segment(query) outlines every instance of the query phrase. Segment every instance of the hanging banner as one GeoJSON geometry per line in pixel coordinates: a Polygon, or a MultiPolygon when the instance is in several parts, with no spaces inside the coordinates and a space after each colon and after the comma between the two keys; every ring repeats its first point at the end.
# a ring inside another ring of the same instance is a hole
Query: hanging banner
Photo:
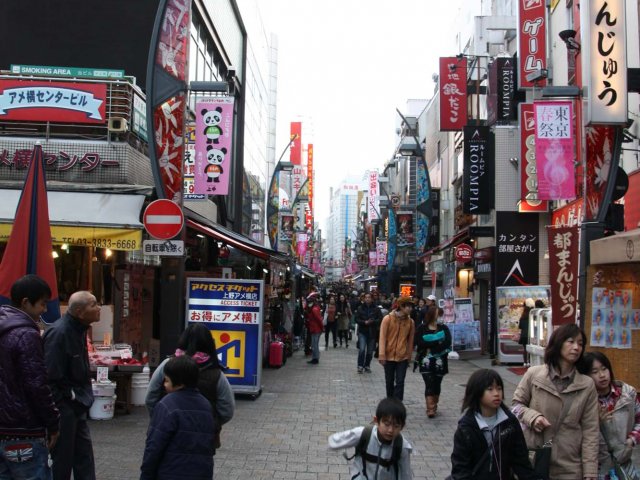
{"type": "Polygon", "coordinates": [[[291,122],[290,127],[290,137],[293,141],[290,147],[290,162],[294,165],[301,165],[302,155],[302,142],[301,138],[302,128],[302,122],[291,122]]]}
{"type": "Polygon", "coordinates": [[[377,266],[377,255],[376,251],[369,251],[369,266],[377,266]]]}
{"type": "Polygon", "coordinates": [[[584,220],[584,203],[582,197],[558,209],[555,209],[552,213],[552,219],[551,224],[555,227],[580,225],[584,220]]]}
{"type": "Polygon", "coordinates": [[[379,266],[385,266],[387,263],[387,242],[383,240],[376,240],[376,249],[377,257],[376,264],[379,266]]]}
{"type": "Polygon", "coordinates": [[[495,257],[496,273],[496,283],[497,287],[506,286],[529,286],[538,284],[539,266],[539,249],[538,216],[534,214],[522,214],[515,212],[496,212],[496,249],[497,253],[495,257]]]}
{"type": "Polygon", "coordinates": [[[544,200],[572,199],[576,197],[576,189],[574,165],[575,153],[572,116],[572,102],[535,102],[534,106],[535,124],[535,144],[538,186],[538,198],[544,200]]]}
{"type": "Polygon", "coordinates": [[[412,245],[415,241],[414,237],[413,214],[412,212],[397,212],[397,247],[404,247],[412,245]]]}
{"type": "Polygon", "coordinates": [[[387,254],[388,259],[387,264],[390,268],[394,265],[395,261],[397,246],[397,226],[396,215],[393,210],[389,210],[389,213],[387,221],[388,223],[388,238],[389,240],[387,254]]]}
{"type": "Polygon", "coordinates": [[[535,147],[535,118],[533,104],[528,104],[522,103],[520,106],[520,173],[521,199],[518,205],[519,212],[544,212],[548,211],[548,202],[545,200],[540,200],[538,194],[538,178],[535,147]]]}
{"type": "Polygon", "coordinates": [[[380,219],[379,211],[379,189],[378,174],[377,170],[369,170],[368,195],[368,206],[367,213],[369,222],[380,219]]]}
{"type": "Polygon", "coordinates": [[[187,308],[186,315],[187,323],[201,323],[209,329],[214,339],[220,363],[226,366],[225,374],[234,392],[245,393],[258,393],[261,389],[262,347],[263,303],[264,283],[260,280],[235,280],[208,278],[187,278],[187,287],[186,298],[187,308]]]}
{"type": "Polygon", "coordinates": [[[489,127],[467,126],[464,130],[464,157],[462,197],[463,212],[467,214],[489,214],[495,205],[495,146],[494,148],[495,138],[489,127]]]}
{"type": "Polygon", "coordinates": [[[580,7],[581,51],[584,88],[586,104],[585,124],[625,125],[628,120],[628,107],[626,29],[625,0],[581,0],[580,7]]]}
{"type": "Polygon", "coordinates": [[[292,240],[294,229],[293,230],[294,222],[294,216],[291,214],[280,214],[280,220],[279,241],[281,242],[290,243],[292,240]]]}
{"type": "Polygon", "coordinates": [[[598,217],[604,196],[607,189],[609,173],[611,168],[615,145],[615,127],[599,126],[594,126],[590,127],[586,127],[586,161],[587,167],[586,178],[586,220],[594,220],[598,217]]]}
{"type": "Polygon", "coordinates": [[[305,233],[296,233],[296,244],[297,254],[300,258],[304,259],[305,255],[307,254],[308,242],[308,235],[305,233]]]}
{"type": "Polygon", "coordinates": [[[541,71],[547,68],[546,63],[546,33],[547,27],[546,20],[545,1],[541,0],[518,0],[518,63],[519,61],[518,81],[519,89],[529,89],[535,87],[539,88],[547,85],[546,78],[541,78],[536,81],[527,80],[527,75],[537,71],[541,71]]]}
{"type": "Polygon", "coordinates": [[[313,144],[308,144],[307,151],[307,169],[308,191],[309,205],[310,215],[312,219],[313,217],[314,188],[314,176],[313,153],[313,144]]]}
{"type": "Polygon", "coordinates": [[[229,181],[231,169],[231,161],[234,107],[234,97],[215,97],[201,100],[196,103],[196,152],[194,178],[194,193],[212,195],[227,195],[229,190],[229,181]]]}
{"type": "Polygon", "coordinates": [[[439,82],[440,108],[440,131],[460,131],[467,123],[467,91],[466,87],[467,75],[467,59],[455,57],[440,57],[439,82]]]}
{"type": "Polygon", "coordinates": [[[296,165],[291,172],[291,198],[295,199],[306,180],[306,169],[300,165],[296,165]]]}
{"type": "Polygon", "coordinates": [[[500,57],[496,59],[497,69],[497,121],[502,124],[508,124],[509,122],[517,120],[517,105],[515,101],[516,81],[516,77],[515,59],[507,57],[500,57]]]}
{"type": "Polygon", "coordinates": [[[549,257],[551,286],[551,298],[552,316],[554,325],[572,324],[576,322],[578,291],[578,274],[579,226],[548,228],[549,257]]]}

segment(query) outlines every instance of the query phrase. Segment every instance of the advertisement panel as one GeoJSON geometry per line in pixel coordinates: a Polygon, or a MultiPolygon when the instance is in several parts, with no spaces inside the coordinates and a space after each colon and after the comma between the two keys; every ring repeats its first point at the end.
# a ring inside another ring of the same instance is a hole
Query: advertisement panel
{"type": "Polygon", "coordinates": [[[186,301],[187,305],[186,318],[188,323],[203,323],[210,331],[215,341],[220,363],[226,366],[225,374],[235,393],[259,393],[261,389],[263,301],[264,284],[262,280],[237,280],[206,278],[187,278],[186,301]]]}
{"type": "Polygon", "coordinates": [[[587,220],[593,220],[597,219],[608,184],[608,178],[612,163],[615,145],[615,127],[605,126],[595,126],[593,127],[586,127],[586,162],[587,166],[586,179],[586,216],[587,220]]]}
{"type": "Polygon", "coordinates": [[[529,103],[522,103],[520,106],[520,169],[521,191],[521,199],[519,203],[519,212],[544,212],[548,211],[548,201],[539,199],[538,192],[538,173],[536,160],[535,141],[535,118],[533,104],[529,103]]]}
{"type": "Polygon", "coordinates": [[[234,98],[229,96],[218,97],[203,99],[196,103],[196,152],[194,178],[194,193],[210,195],[228,195],[231,165],[234,106],[234,98]]]}
{"type": "Polygon", "coordinates": [[[471,298],[454,298],[453,302],[454,320],[447,325],[451,333],[453,350],[476,350],[480,349],[480,322],[474,319],[473,305],[471,298]]]}
{"type": "Polygon", "coordinates": [[[495,205],[495,138],[489,127],[470,126],[464,128],[464,156],[462,202],[464,214],[489,214],[495,205]]]}
{"type": "Polygon", "coordinates": [[[302,155],[302,143],[301,139],[302,127],[302,122],[290,122],[290,138],[293,139],[290,148],[290,162],[295,165],[301,165],[302,155]]]}
{"type": "Polygon", "coordinates": [[[383,240],[377,240],[376,243],[377,262],[377,266],[385,266],[387,263],[387,241],[383,240]]]}
{"type": "Polygon", "coordinates": [[[517,110],[515,101],[516,81],[516,76],[515,59],[507,57],[500,57],[496,59],[497,69],[497,121],[502,124],[517,120],[517,110]]]}
{"type": "Polygon", "coordinates": [[[575,158],[572,107],[571,102],[535,102],[534,106],[535,124],[536,133],[535,138],[535,145],[537,168],[538,190],[538,198],[544,200],[572,199],[576,197],[576,188],[574,162],[575,158]]]}
{"type": "Polygon", "coordinates": [[[412,245],[414,242],[414,237],[413,212],[397,212],[397,223],[398,221],[397,230],[396,243],[398,247],[404,247],[412,245]]]}
{"type": "Polygon", "coordinates": [[[574,226],[567,227],[549,228],[548,233],[550,276],[552,287],[551,296],[552,318],[555,325],[575,323],[576,319],[578,303],[578,274],[579,226],[574,226]]]}
{"type": "Polygon", "coordinates": [[[545,6],[545,1],[541,0],[518,0],[518,63],[519,61],[518,81],[519,89],[529,89],[534,86],[539,87],[547,86],[546,78],[541,78],[537,81],[527,80],[527,75],[539,70],[546,69],[546,34],[547,24],[545,6]]]}
{"type": "Polygon", "coordinates": [[[308,144],[307,149],[307,169],[308,191],[309,208],[311,219],[313,216],[314,189],[314,175],[313,152],[313,144],[308,144]]]}
{"type": "Polygon", "coordinates": [[[538,284],[539,264],[539,246],[538,217],[533,218],[534,214],[527,215],[514,212],[496,212],[496,254],[495,258],[496,264],[496,283],[497,287],[506,286],[529,286],[538,284]]]}
{"type": "Polygon", "coordinates": [[[369,170],[368,185],[369,190],[368,195],[368,206],[367,210],[368,220],[370,222],[374,220],[378,220],[380,218],[379,211],[379,191],[378,174],[377,170],[369,170]]]}
{"type": "Polygon", "coordinates": [[[206,200],[206,195],[194,193],[195,187],[194,173],[195,171],[195,124],[191,123],[185,127],[185,140],[184,163],[183,177],[184,185],[183,200],[206,200]]]}
{"type": "Polygon", "coordinates": [[[440,131],[459,131],[467,124],[467,91],[466,87],[467,73],[467,59],[455,57],[440,57],[439,74],[440,114],[440,131]]]}
{"type": "Polygon", "coordinates": [[[0,120],[10,120],[52,122],[106,124],[106,85],[97,83],[54,82],[25,80],[0,80],[0,120]]]}

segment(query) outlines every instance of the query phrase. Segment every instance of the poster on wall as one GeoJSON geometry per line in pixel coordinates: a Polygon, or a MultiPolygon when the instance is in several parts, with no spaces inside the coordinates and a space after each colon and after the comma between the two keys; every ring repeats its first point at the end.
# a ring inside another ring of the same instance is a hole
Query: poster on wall
{"type": "Polygon", "coordinates": [[[475,350],[480,349],[480,322],[474,319],[473,306],[471,298],[453,298],[454,321],[446,323],[451,332],[453,348],[455,350],[475,350]]]}
{"type": "Polygon", "coordinates": [[[592,307],[591,318],[592,324],[590,340],[590,345],[594,347],[602,347],[628,349],[632,348],[632,336],[631,331],[640,329],[640,309],[633,309],[633,289],[612,289],[601,287],[595,287],[592,291],[591,301],[592,307]]]}
{"type": "Polygon", "coordinates": [[[210,278],[187,278],[186,303],[187,303],[186,316],[187,323],[201,323],[209,329],[215,341],[220,362],[227,367],[225,374],[235,393],[259,393],[261,389],[263,305],[264,284],[262,280],[234,280],[210,278]]]}

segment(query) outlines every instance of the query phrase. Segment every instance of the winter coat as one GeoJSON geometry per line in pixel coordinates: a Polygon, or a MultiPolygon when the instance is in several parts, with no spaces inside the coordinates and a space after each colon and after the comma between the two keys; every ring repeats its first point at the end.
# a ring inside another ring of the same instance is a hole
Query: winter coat
{"type": "MultiPolygon", "coordinates": [[[[350,466],[350,474],[349,478],[352,480],[395,480],[395,470],[393,466],[386,468],[368,460],[366,463],[366,474],[362,473],[363,467],[362,458],[356,456],[350,466]]],[[[357,427],[349,430],[332,434],[329,438],[329,448],[336,450],[341,448],[348,449],[355,448],[359,441],[365,427],[357,427]]],[[[370,440],[367,449],[367,453],[383,459],[390,460],[392,456],[392,444],[387,444],[383,443],[378,439],[377,426],[373,426],[370,440]]],[[[410,465],[410,456],[412,449],[411,444],[403,437],[403,446],[402,453],[398,462],[398,480],[409,480],[413,478],[413,474],[410,465]]],[[[349,456],[353,455],[353,450],[346,452],[349,456]]]]}
{"type": "Polygon", "coordinates": [[[503,404],[498,411],[498,422],[491,431],[480,415],[468,410],[458,422],[458,427],[454,435],[454,445],[451,457],[452,469],[451,476],[452,480],[508,480],[513,479],[515,473],[519,480],[536,480],[540,478],[533,471],[529,459],[527,446],[518,420],[503,404]],[[487,437],[491,438],[491,448],[487,437]]]}
{"type": "Polygon", "coordinates": [[[349,330],[349,325],[351,314],[351,309],[349,303],[346,301],[342,303],[338,301],[336,304],[336,313],[338,324],[337,326],[338,330],[349,330]]]}
{"type": "Polygon", "coordinates": [[[307,327],[310,334],[319,334],[323,332],[324,328],[322,315],[320,307],[318,304],[314,304],[312,307],[307,309],[307,327]]]}
{"type": "Polygon", "coordinates": [[[540,447],[553,436],[550,475],[554,480],[572,480],[597,476],[598,467],[599,419],[596,389],[592,379],[575,371],[573,380],[563,392],[559,392],[550,377],[548,365],[543,365],[529,368],[516,388],[513,398],[513,411],[523,426],[526,441],[529,448],[540,447]],[[532,428],[533,421],[542,414],[552,425],[540,433],[535,432],[532,428]],[[566,415],[561,419],[563,402],[570,400],[572,404],[566,415]],[[555,422],[562,422],[555,435],[553,435],[555,422]]]}
{"type": "Polygon", "coordinates": [[[396,311],[394,311],[384,317],[381,324],[379,342],[379,360],[400,362],[398,361],[410,361],[413,350],[415,327],[414,321],[408,316],[401,320],[396,311]]]}
{"type": "Polygon", "coordinates": [[[372,303],[368,305],[366,303],[362,303],[356,313],[356,322],[358,325],[358,333],[366,335],[376,334],[378,325],[382,318],[382,314],[377,306],[372,303]],[[373,320],[373,323],[367,325],[364,323],[368,320],[373,320]]]}
{"type": "Polygon", "coordinates": [[[213,454],[214,421],[210,403],[196,389],[184,388],[166,396],[155,406],[147,433],[147,438],[141,468],[140,480],[211,480],[213,476],[213,454]]]}
{"type": "Polygon", "coordinates": [[[417,354],[417,360],[420,365],[420,373],[434,373],[440,375],[444,375],[448,373],[448,354],[451,350],[452,341],[450,331],[446,325],[438,324],[435,331],[429,329],[425,323],[417,328],[416,336],[417,354]]]}
{"type": "Polygon", "coordinates": [[[327,304],[325,311],[325,313],[327,317],[327,323],[334,323],[336,320],[336,313],[337,309],[335,304],[327,304]]]}
{"type": "Polygon", "coordinates": [[[58,431],[59,412],[55,406],[47,378],[42,339],[37,325],[24,311],[4,304],[0,310],[0,435],[20,437],[25,436],[44,437],[47,432],[54,433],[58,431]]]}

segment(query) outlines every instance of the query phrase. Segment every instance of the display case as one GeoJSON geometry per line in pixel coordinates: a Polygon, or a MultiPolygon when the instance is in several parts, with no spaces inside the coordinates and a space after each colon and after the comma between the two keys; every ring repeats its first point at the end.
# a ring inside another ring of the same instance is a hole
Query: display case
{"type": "Polygon", "coordinates": [[[542,365],[544,362],[544,352],[551,334],[553,330],[552,325],[552,316],[550,308],[537,308],[531,310],[529,314],[529,342],[526,348],[529,353],[529,359],[531,366],[542,365]]]}

